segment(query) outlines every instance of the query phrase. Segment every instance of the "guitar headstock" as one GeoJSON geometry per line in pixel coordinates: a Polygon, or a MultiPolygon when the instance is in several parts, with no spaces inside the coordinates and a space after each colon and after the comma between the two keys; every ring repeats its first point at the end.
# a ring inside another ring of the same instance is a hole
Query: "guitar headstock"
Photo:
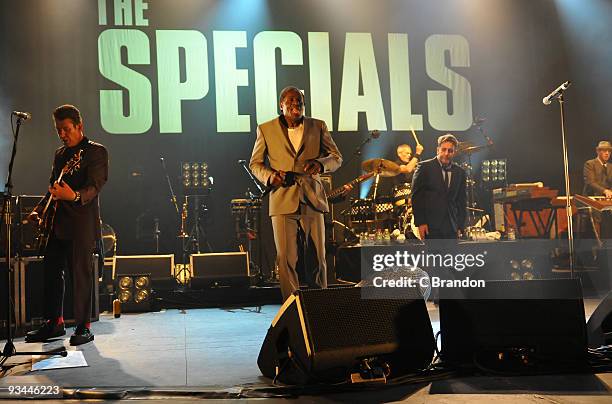
{"type": "Polygon", "coordinates": [[[79,151],[75,153],[71,159],[67,162],[62,170],[63,174],[70,175],[74,173],[72,172],[79,170],[82,159],[82,155],[83,151],[81,148],[79,151]]]}

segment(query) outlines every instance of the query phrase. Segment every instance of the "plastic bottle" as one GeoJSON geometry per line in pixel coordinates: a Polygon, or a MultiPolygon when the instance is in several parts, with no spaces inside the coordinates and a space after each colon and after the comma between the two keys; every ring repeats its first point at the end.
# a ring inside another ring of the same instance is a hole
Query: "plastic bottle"
{"type": "Polygon", "coordinates": [[[114,299],[113,302],[113,312],[114,318],[119,318],[121,315],[121,302],[118,300],[120,299],[114,299]]]}

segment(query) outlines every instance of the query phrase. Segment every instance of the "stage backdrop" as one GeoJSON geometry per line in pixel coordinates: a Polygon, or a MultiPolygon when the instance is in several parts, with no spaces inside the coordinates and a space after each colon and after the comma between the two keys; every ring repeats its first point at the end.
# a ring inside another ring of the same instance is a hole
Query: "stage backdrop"
{"type": "Polygon", "coordinates": [[[337,186],[359,175],[361,161],[373,157],[394,158],[395,145],[405,142],[415,146],[409,129],[414,129],[424,146],[426,158],[435,155],[435,138],[446,131],[479,145],[491,137],[494,147],[473,156],[474,167],[484,158],[507,157],[510,182],[544,181],[547,186],[563,188],[563,168],[558,103],[544,106],[541,99],[566,79],[574,83],[566,93],[567,126],[573,189],[582,188],[581,166],[593,153],[597,140],[609,138],[612,72],[612,5],[604,0],[442,0],[430,1],[307,0],[281,1],[245,0],[208,1],[200,0],[22,0],[1,2],[0,122],[2,171],[6,174],[12,141],[9,116],[12,110],[32,112],[33,118],[22,127],[14,169],[14,194],[40,194],[45,191],[54,149],[59,146],[50,115],[59,104],[72,103],[82,109],[87,137],[106,145],[110,154],[110,177],[101,197],[103,220],[117,230],[120,253],[151,252],[154,221],[160,222],[162,251],[171,251],[178,228],[160,158],[164,158],[175,192],[182,196],[180,161],[205,161],[214,184],[210,198],[207,230],[213,250],[234,250],[234,227],[229,200],[242,197],[252,185],[236,161],[249,159],[257,124],[277,116],[279,90],[290,83],[305,90],[307,114],[326,121],[347,162],[332,178],[337,186]],[[366,145],[359,156],[352,155],[371,130],[381,130],[382,136],[366,145]],[[475,118],[484,118],[484,135],[471,125],[475,118]]]}

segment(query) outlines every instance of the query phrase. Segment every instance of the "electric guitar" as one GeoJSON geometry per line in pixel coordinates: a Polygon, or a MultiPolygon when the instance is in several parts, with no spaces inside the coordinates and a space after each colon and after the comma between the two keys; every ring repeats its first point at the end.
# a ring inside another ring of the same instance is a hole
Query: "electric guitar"
{"type": "MultiPolygon", "coordinates": [[[[57,200],[53,200],[52,196],[50,195],[41,214],[39,224],[39,235],[37,239],[37,246],[39,255],[43,255],[50,237],[57,206],[57,200]]],[[[70,175],[75,171],[79,169],[81,163],[83,150],[82,149],[73,155],[73,156],[64,166],[56,182],[60,183],[65,175],[70,175]]]]}
{"type": "Polygon", "coordinates": [[[345,186],[347,185],[354,186],[374,176],[376,173],[374,170],[373,172],[369,172],[358,177],[340,187],[333,190],[330,193],[327,197],[328,201],[332,203],[339,202],[336,199],[340,197],[345,191],[345,186]]]}

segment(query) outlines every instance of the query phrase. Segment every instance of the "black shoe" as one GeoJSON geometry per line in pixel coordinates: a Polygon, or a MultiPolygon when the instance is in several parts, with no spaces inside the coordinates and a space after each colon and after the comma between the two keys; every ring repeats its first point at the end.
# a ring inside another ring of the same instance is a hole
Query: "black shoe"
{"type": "Polygon", "coordinates": [[[25,338],[25,342],[29,343],[38,342],[43,342],[49,339],[62,336],[66,334],[64,323],[58,324],[49,320],[38,329],[27,333],[25,338]]]}
{"type": "Polygon", "coordinates": [[[70,338],[70,345],[75,346],[81,345],[89,342],[94,340],[94,336],[91,332],[89,328],[80,325],[76,327],[74,334],[70,338]]]}

